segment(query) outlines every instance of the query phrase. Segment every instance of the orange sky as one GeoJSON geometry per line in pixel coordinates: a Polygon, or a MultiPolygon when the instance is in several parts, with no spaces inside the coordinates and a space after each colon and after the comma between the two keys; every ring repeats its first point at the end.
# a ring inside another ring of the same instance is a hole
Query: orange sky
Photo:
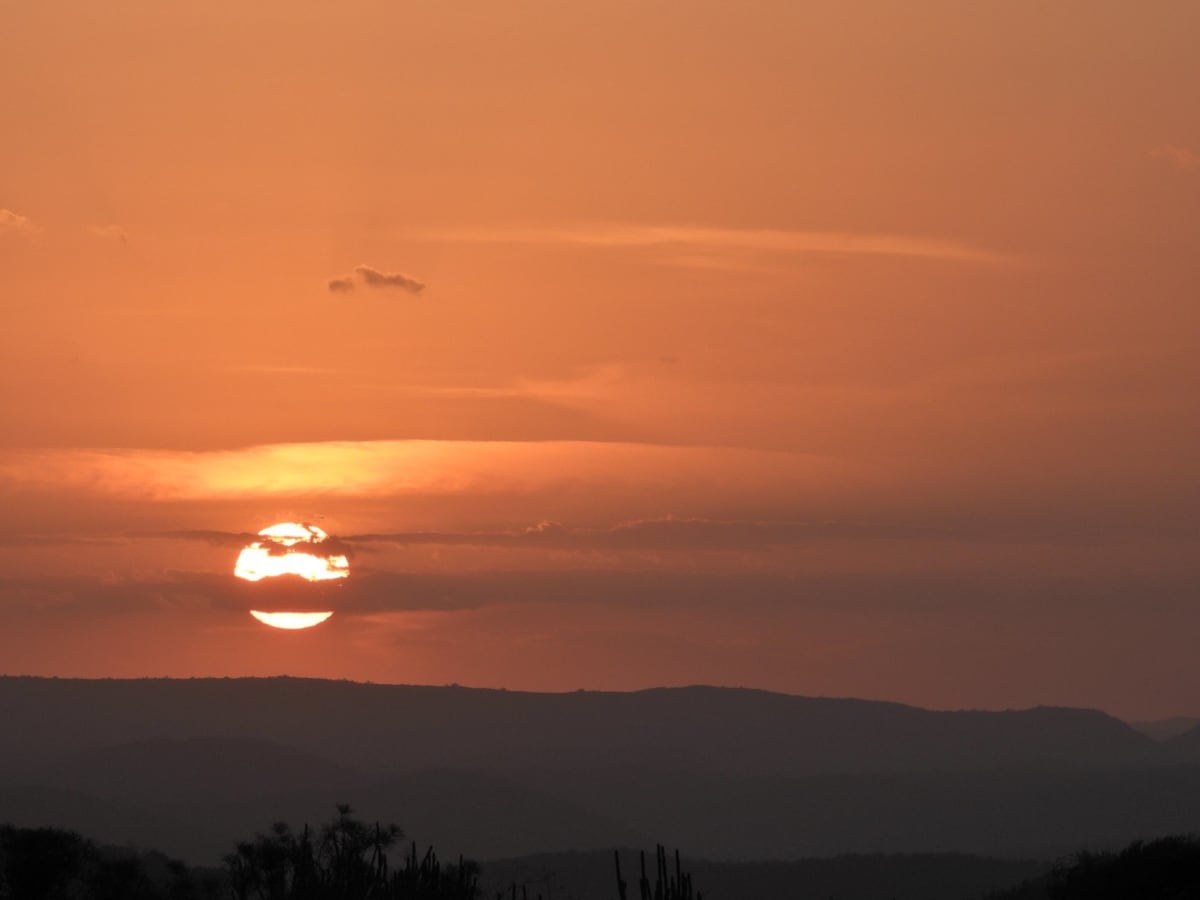
{"type": "Polygon", "coordinates": [[[896,699],[935,707],[1084,704],[1131,716],[1200,714],[1194,638],[1200,626],[1199,384],[1200,8],[1194,3],[725,2],[663,3],[151,2],[45,2],[0,9],[0,561],[0,671],[60,675],[292,674],[559,690],[705,682],[896,699]],[[280,634],[244,614],[260,598],[230,575],[245,534],[281,520],[312,521],[350,543],[354,576],[331,599],[340,615],[309,634],[280,634]]]}

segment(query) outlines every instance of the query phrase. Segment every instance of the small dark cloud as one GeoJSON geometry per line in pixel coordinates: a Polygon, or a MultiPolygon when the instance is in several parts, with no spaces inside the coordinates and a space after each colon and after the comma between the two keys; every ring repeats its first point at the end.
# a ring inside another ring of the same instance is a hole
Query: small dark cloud
{"type": "Polygon", "coordinates": [[[400,289],[415,295],[420,294],[426,285],[422,282],[406,274],[400,273],[386,273],[365,265],[358,265],[352,273],[330,279],[327,283],[328,290],[333,293],[348,293],[354,291],[359,280],[366,288],[377,289],[400,289]]]}
{"type": "Polygon", "coordinates": [[[375,288],[399,288],[414,294],[419,294],[425,287],[424,283],[405,274],[399,273],[385,273],[364,265],[360,265],[355,268],[356,272],[367,286],[375,288]]]}

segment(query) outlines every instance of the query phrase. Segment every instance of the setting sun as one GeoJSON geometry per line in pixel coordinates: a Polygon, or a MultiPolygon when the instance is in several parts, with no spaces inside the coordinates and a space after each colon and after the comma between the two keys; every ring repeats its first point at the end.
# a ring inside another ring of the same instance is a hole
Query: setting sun
{"type": "Polygon", "coordinates": [[[316,612],[265,612],[251,609],[250,614],[259,621],[275,628],[290,630],[297,630],[309,628],[319,624],[327,620],[333,615],[332,611],[316,612]]]}
{"type": "MultiPolygon", "coordinates": [[[[288,522],[270,526],[257,533],[262,540],[255,540],[241,550],[234,568],[235,576],[249,582],[275,581],[289,575],[311,583],[335,581],[349,576],[348,558],[342,553],[324,552],[317,546],[329,542],[329,535],[317,526],[288,522]]],[[[333,615],[333,611],[264,611],[251,609],[250,614],[258,621],[275,628],[294,630],[309,628],[324,622],[333,615]]]]}
{"type": "Polygon", "coordinates": [[[281,523],[262,530],[257,534],[267,540],[255,541],[241,550],[233,572],[237,577],[250,581],[259,581],[266,578],[288,575],[298,576],[308,581],[321,581],[345,578],[349,575],[348,560],[344,554],[328,554],[307,548],[326,542],[329,537],[323,530],[315,526],[296,523],[281,523]]]}

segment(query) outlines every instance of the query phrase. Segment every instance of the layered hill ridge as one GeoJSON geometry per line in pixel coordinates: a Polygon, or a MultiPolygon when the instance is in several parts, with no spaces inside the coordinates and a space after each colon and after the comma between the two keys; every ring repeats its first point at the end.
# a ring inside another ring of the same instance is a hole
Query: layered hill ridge
{"type": "Polygon", "coordinates": [[[792,696],[748,689],[704,687],[661,688],[625,693],[583,691],[558,694],[468,688],[364,684],[303,679],[83,680],[0,677],[0,717],[13,739],[0,741],[0,763],[19,770],[54,753],[148,739],[234,737],[278,742],[364,771],[399,772],[438,767],[498,770],[630,766],[704,772],[802,775],[905,771],[956,771],[1031,764],[1057,764],[1080,767],[1165,761],[1158,743],[1111,716],[1095,710],[1044,707],[1012,711],[931,711],[889,702],[792,696]]]}
{"type": "Polygon", "coordinates": [[[335,803],[348,802],[370,819],[397,821],[415,838],[448,853],[485,858],[666,843],[710,859],[786,859],[854,853],[946,852],[1048,859],[1087,846],[1114,846],[1143,835],[1200,830],[1200,750],[1193,735],[1157,742],[1100,711],[1045,707],[1003,712],[939,712],[886,702],[797,697],[753,690],[703,687],[554,694],[444,687],[392,686],[288,678],[102,681],[0,677],[0,822],[76,827],[107,842],[155,846],[194,862],[214,863],[236,840],[282,819],[296,824],[325,820],[335,803]]]}

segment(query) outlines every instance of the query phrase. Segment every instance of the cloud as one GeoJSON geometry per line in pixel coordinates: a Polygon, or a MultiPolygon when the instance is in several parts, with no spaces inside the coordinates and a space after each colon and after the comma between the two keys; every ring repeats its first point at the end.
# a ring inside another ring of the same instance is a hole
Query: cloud
{"type": "MultiPolygon", "coordinates": [[[[188,530],[127,532],[124,536],[128,540],[172,540],[201,542],[214,547],[229,548],[240,548],[263,540],[262,536],[253,532],[231,532],[215,530],[192,529],[188,530]]],[[[319,544],[321,554],[339,554],[353,557],[354,552],[350,541],[336,536],[329,536],[319,544]]],[[[3,546],[3,538],[0,538],[0,546],[3,546]]],[[[269,548],[267,552],[275,552],[269,548]]]]}
{"type": "Polygon", "coordinates": [[[299,375],[325,376],[344,372],[345,370],[333,368],[309,366],[263,365],[242,365],[225,367],[219,371],[242,374],[267,374],[288,376],[299,375]]]}
{"type": "Polygon", "coordinates": [[[0,208],[0,236],[9,233],[36,233],[41,229],[27,218],[5,208],[0,208]]]}
{"type": "Polygon", "coordinates": [[[1151,157],[1165,161],[1180,171],[1192,172],[1200,171],[1200,154],[1189,149],[1171,144],[1167,144],[1156,148],[1151,151],[1151,157]]]}
{"type": "Polygon", "coordinates": [[[195,452],[160,449],[53,449],[0,451],[0,498],[13,491],[64,493],[151,502],[268,496],[526,495],[547,492],[557,495],[567,487],[594,483],[610,500],[620,490],[641,498],[685,495],[690,498],[711,489],[713,497],[772,498],[777,501],[796,492],[821,492],[821,486],[849,476],[858,466],[827,457],[771,451],[592,441],[493,441],[387,440],[358,442],[346,441],[261,445],[238,449],[195,452]]]}
{"type": "Polygon", "coordinates": [[[1194,577],[1179,578],[1155,573],[1131,573],[1119,576],[1092,574],[1070,578],[925,571],[898,576],[894,573],[852,573],[698,572],[651,570],[576,569],[563,571],[529,570],[487,570],[446,573],[374,571],[336,582],[299,583],[289,578],[251,583],[223,573],[169,569],[136,578],[82,575],[0,578],[0,605],[10,613],[25,611],[70,611],[97,616],[159,610],[221,610],[242,619],[250,608],[294,606],[298,589],[303,591],[305,607],[333,610],[339,617],[369,617],[388,612],[452,612],[496,607],[541,606],[553,608],[592,606],[613,610],[726,610],[749,616],[821,609],[862,614],[866,611],[955,615],[961,609],[973,616],[989,610],[1010,614],[1056,608],[1065,612],[1129,609],[1128,596],[1144,596],[1169,609],[1172,599],[1195,585],[1194,577]]]}
{"type": "Polygon", "coordinates": [[[85,536],[69,534],[0,534],[0,548],[8,549],[15,548],[52,548],[82,546],[112,546],[122,543],[121,539],[107,537],[85,536]]]}
{"type": "Polygon", "coordinates": [[[365,265],[355,266],[353,273],[330,279],[327,283],[327,289],[332,293],[349,293],[356,289],[356,277],[366,288],[381,289],[395,288],[419,295],[426,286],[426,284],[404,273],[386,273],[365,265]]]}
{"type": "Polygon", "coordinates": [[[155,531],[148,532],[144,531],[126,533],[125,537],[132,539],[176,540],[201,542],[218,547],[243,547],[262,538],[256,532],[230,532],[214,530],[192,529],[190,530],[155,531]]]}
{"type": "Polygon", "coordinates": [[[1007,254],[948,239],[882,234],[766,229],[734,229],[674,226],[617,225],[592,227],[526,228],[419,230],[408,235],[422,239],[470,243],[520,244],[553,244],[605,248],[656,248],[679,252],[721,253],[753,251],[792,254],[834,254],[906,257],[989,264],[1012,264],[1016,259],[1007,254]]]}
{"type": "Polygon", "coordinates": [[[766,550],[776,546],[836,539],[959,537],[953,534],[940,535],[930,530],[905,527],[870,527],[833,522],[745,521],[663,517],[622,523],[608,528],[578,528],[547,521],[520,530],[451,533],[443,532],[410,532],[350,535],[343,538],[346,542],[356,544],[386,543],[400,545],[426,544],[564,550],[605,551],[667,551],[766,550]]]}
{"type": "Polygon", "coordinates": [[[128,234],[122,226],[114,224],[100,226],[100,225],[89,226],[88,230],[92,235],[103,239],[123,243],[128,243],[128,234]]]}
{"type": "Polygon", "coordinates": [[[356,272],[367,286],[377,288],[399,288],[418,295],[424,288],[425,284],[405,274],[399,273],[384,273],[364,265],[360,265],[355,268],[356,272]]]}
{"type": "MultiPolygon", "coordinates": [[[[741,521],[667,516],[621,523],[607,528],[573,527],[549,520],[520,529],[481,531],[414,531],[354,534],[331,537],[320,546],[330,551],[351,555],[355,548],[369,552],[372,545],[418,546],[422,545],[588,552],[652,551],[659,552],[764,551],[777,547],[830,540],[919,539],[968,540],[979,535],[898,525],[861,525],[833,522],[741,521]]],[[[253,533],[204,530],[134,531],[124,535],[129,539],[196,541],[219,547],[241,547],[260,538],[253,533]]]]}

